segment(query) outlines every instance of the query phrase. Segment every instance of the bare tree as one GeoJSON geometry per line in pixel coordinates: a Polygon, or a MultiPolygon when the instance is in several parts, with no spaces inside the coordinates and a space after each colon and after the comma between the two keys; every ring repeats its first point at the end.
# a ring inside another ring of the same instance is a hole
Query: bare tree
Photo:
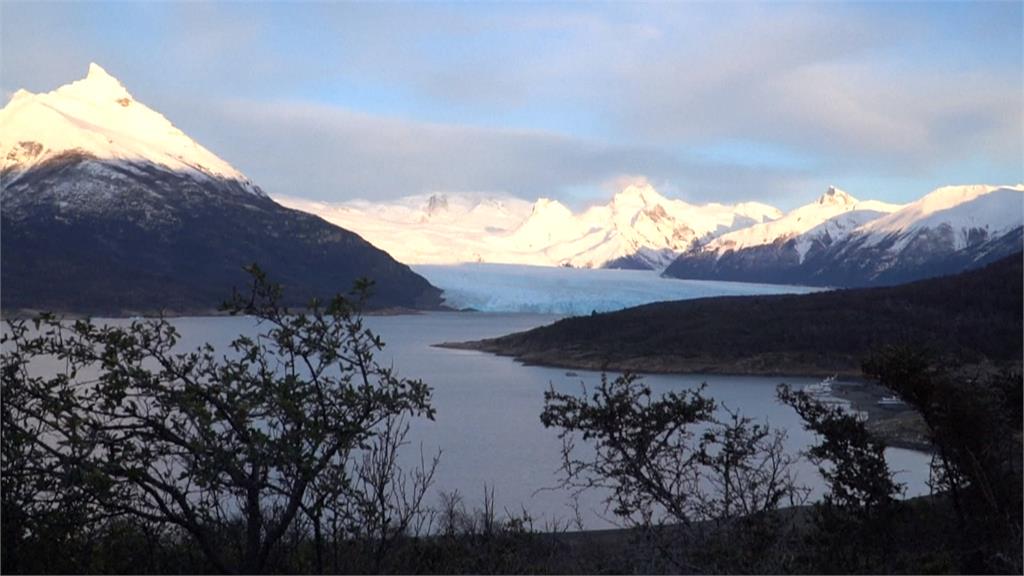
{"type": "Polygon", "coordinates": [[[339,558],[339,548],[344,545],[356,546],[372,563],[368,568],[374,572],[381,572],[387,555],[405,538],[427,535],[435,514],[423,503],[433,483],[441,452],[427,459],[421,445],[419,462],[407,469],[399,463],[400,449],[407,445],[409,424],[403,415],[392,415],[379,424],[372,439],[350,454],[346,466],[334,468],[319,478],[311,491],[310,503],[305,510],[312,523],[318,573],[323,573],[326,566],[324,559],[325,528],[329,528],[330,541],[332,548],[332,572],[343,570],[339,558]]]}
{"type": "MultiPolygon", "coordinates": [[[[718,421],[715,402],[703,395],[703,388],[667,393],[656,400],[636,375],[626,374],[610,381],[603,375],[599,387],[578,397],[556,392],[553,388],[545,394],[545,408],[540,418],[545,426],[559,428],[563,443],[562,484],[575,492],[594,489],[605,491],[607,507],[628,526],[641,527],[650,545],[676,569],[702,569],[691,564],[696,556],[685,544],[696,550],[700,541],[713,537],[720,539],[753,521],[775,520],[772,515],[780,506],[801,504],[807,491],[797,486],[790,469],[794,459],[783,448],[784,434],[727,411],[730,419],[718,421]]],[[[658,570],[658,564],[649,564],[647,570],[658,570]]]]}

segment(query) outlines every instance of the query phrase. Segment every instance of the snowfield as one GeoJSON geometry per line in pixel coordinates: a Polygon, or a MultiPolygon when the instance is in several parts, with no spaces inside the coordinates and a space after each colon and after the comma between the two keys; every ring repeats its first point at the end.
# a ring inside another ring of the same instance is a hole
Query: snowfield
{"type": "Polygon", "coordinates": [[[645,270],[583,269],[519,265],[487,264],[462,264],[458,265],[414,265],[413,270],[444,291],[445,304],[457,309],[469,308],[484,312],[583,315],[593,312],[607,312],[659,301],[690,299],[708,297],[813,292],[821,289],[807,287],[714,281],[669,279],[660,277],[657,272],[645,270]]]}
{"type": "Polygon", "coordinates": [[[607,203],[596,205],[576,213],[556,200],[542,197],[531,203],[511,196],[456,193],[411,196],[388,203],[373,203],[359,200],[337,203],[325,203],[284,196],[273,197],[284,206],[313,213],[341,227],[355,231],[402,262],[417,264],[498,263],[585,268],[607,267],[663,269],[682,252],[727,232],[773,220],[783,214],[775,208],[755,201],[729,205],[714,203],[698,205],[660,195],[648,182],[627,185],[607,203]]]}

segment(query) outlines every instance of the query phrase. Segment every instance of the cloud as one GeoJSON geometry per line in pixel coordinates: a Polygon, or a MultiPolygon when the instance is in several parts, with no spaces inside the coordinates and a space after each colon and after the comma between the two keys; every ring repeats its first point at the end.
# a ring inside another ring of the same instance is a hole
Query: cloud
{"type": "MultiPolygon", "coordinates": [[[[675,187],[681,194],[695,198],[733,200],[782,194],[795,183],[807,180],[804,174],[721,163],[696,162],[651,148],[581,139],[549,132],[500,129],[423,122],[376,116],[339,108],[300,102],[278,102],[230,101],[206,109],[202,131],[210,134],[206,145],[229,160],[272,193],[326,200],[353,198],[388,198],[433,191],[487,191],[508,193],[531,199],[540,196],[556,196],[586,187],[601,196],[603,183],[628,174],[641,174],[663,187],[675,187]]],[[[195,113],[204,104],[192,103],[195,113]]]]}
{"type": "Polygon", "coordinates": [[[599,194],[601,184],[624,174],[640,174],[691,199],[757,199],[784,202],[798,193],[805,199],[829,182],[872,181],[921,194],[937,178],[956,178],[957,170],[995,180],[1020,179],[1024,118],[1021,3],[899,4],[673,3],[478,5],[320,3],[298,4],[64,4],[3,3],[0,89],[50,89],[79,77],[94,59],[120,78],[133,93],[274,192],[328,199],[393,196],[438,189],[503,191],[527,196],[599,194]]]}
{"type": "Polygon", "coordinates": [[[910,64],[901,55],[900,42],[914,35],[914,26],[868,20],[859,15],[800,9],[761,13],[712,29],[702,39],[704,46],[695,57],[693,51],[662,46],[655,56],[644,59],[632,52],[621,55],[623,80],[606,108],[622,133],[631,133],[650,143],[711,141],[737,138],[781,144],[823,157],[823,170],[920,171],[977,153],[1001,155],[1003,161],[1022,154],[1019,129],[1022,119],[1021,70],[963,69],[928,60],[910,64]],[[643,65],[631,67],[625,63],[642,60],[643,65]]]}

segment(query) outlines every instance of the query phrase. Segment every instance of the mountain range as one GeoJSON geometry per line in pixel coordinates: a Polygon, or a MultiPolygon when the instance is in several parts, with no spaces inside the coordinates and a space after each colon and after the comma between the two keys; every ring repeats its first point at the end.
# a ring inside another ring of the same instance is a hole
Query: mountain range
{"type": "Polygon", "coordinates": [[[716,203],[698,205],[664,197],[647,183],[628,184],[607,203],[576,213],[557,200],[541,198],[532,203],[510,196],[471,194],[437,194],[413,196],[388,203],[355,202],[325,203],[286,197],[274,198],[285,206],[312,212],[338,225],[353,229],[401,260],[415,264],[444,264],[476,262],[593,268],[624,268],[663,269],[693,244],[730,231],[779,218],[783,214],[771,206],[755,202],[728,205],[716,203]]]}
{"type": "Polygon", "coordinates": [[[309,214],[280,206],[240,172],[173,126],[166,118],[136,100],[115,78],[93,63],[85,78],[41,95],[19,90],[0,112],[0,170],[2,306],[5,311],[42,309],[60,312],[107,314],[204,312],[216,309],[236,288],[244,289],[250,282],[242,266],[257,262],[273,280],[282,284],[287,303],[298,304],[348,291],[358,277],[367,277],[376,282],[369,307],[439,307],[440,290],[356,234],[309,214]]]}
{"type": "Polygon", "coordinates": [[[663,273],[668,277],[848,287],[897,284],[976,268],[1021,250],[1024,221],[1024,186],[996,186],[974,185],[942,187],[905,206],[859,201],[843,191],[831,187],[816,203],[800,207],[778,220],[720,236],[681,255],[663,273]]]}
{"type": "Polygon", "coordinates": [[[575,212],[554,198],[528,200],[497,194],[441,193],[412,196],[389,202],[352,201],[329,203],[300,199],[301,190],[272,198],[239,171],[183,133],[159,113],[138,102],[119,81],[93,63],[85,78],[41,95],[19,90],[0,112],[0,260],[3,309],[115,314],[210,311],[248,280],[241,267],[255,261],[281,284],[293,305],[347,290],[358,277],[369,277],[377,283],[370,307],[436,308],[442,304],[441,292],[405,264],[503,263],[584,268],[652,269],[672,278],[834,286],[893,284],[975,268],[1021,249],[1024,226],[1024,186],[945,186],[905,205],[858,199],[832,186],[812,202],[785,213],[761,202],[695,204],[667,197],[642,180],[622,187],[609,201],[575,212]]]}
{"type": "Polygon", "coordinates": [[[647,183],[624,186],[609,202],[575,213],[558,201],[542,198],[532,203],[514,197],[465,194],[440,194],[413,196],[390,202],[352,201],[334,204],[283,197],[276,199],[284,205],[314,213],[341,226],[355,230],[405,262],[425,264],[446,264],[468,262],[509,263],[549,266],[653,269],[673,278],[835,286],[893,284],[978,267],[1021,249],[1024,220],[1024,186],[944,186],[906,205],[858,199],[840,188],[830,187],[814,201],[785,213],[762,203],[696,205],[663,196],[647,183]]]}

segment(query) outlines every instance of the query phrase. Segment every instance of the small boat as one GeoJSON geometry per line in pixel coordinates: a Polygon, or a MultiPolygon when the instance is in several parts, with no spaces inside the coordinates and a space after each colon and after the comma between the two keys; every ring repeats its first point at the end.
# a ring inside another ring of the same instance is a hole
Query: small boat
{"type": "Polygon", "coordinates": [[[905,405],[905,402],[900,399],[896,396],[886,396],[877,401],[877,404],[881,406],[900,406],[905,405]]]}
{"type": "Polygon", "coordinates": [[[806,385],[802,389],[802,391],[812,396],[827,396],[833,394],[832,386],[838,376],[834,375],[827,378],[818,383],[806,385]]]}
{"type": "Polygon", "coordinates": [[[578,373],[572,371],[568,371],[564,373],[566,377],[577,377],[578,375],[578,373]]]}

